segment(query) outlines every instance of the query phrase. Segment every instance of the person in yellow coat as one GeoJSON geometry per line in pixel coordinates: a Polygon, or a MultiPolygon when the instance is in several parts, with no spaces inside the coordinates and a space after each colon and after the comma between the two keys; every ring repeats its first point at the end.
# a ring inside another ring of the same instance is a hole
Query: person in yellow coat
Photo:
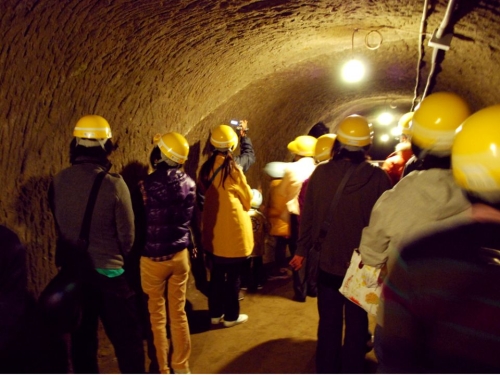
{"type": "Polygon", "coordinates": [[[264,171],[272,178],[269,188],[265,214],[270,227],[269,234],[273,239],[274,245],[274,265],[268,276],[268,280],[289,279],[290,275],[287,271],[287,263],[286,254],[290,236],[290,216],[286,206],[287,201],[281,183],[285,173],[285,169],[288,163],[282,162],[271,162],[265,165],[264,171]]]}
{"type": "Polygon", "coordinates": [[[211,133],[210,142],[216,148],[207,161],[202,165],[198,180],[199,189],[203,190],[205,198],[202,216],[202,244],[212,261],[208,299],[209,309],[212,324],[223,323],[225,327],[229,327],[246,322],[249,317],[245,314],[240,314],[240,308],[238,298],[242,265],[252,252],[254,245],[252,225],[248,212],[251,208],[252,192],[250,187],[242,170],[234,160],[233,153],[238,144],[238,137],[232,128],[226,125],[218,125],[211,133]]]}

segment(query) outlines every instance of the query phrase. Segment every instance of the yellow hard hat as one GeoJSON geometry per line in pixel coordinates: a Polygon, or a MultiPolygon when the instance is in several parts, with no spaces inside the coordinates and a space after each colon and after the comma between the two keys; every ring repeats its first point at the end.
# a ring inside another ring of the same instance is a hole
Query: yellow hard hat
{"type": "Polygon", "coordinates": [[[372,144],[372,133],[370,125],[365,117],[357,115],[351,115],[347,117],[339,124],[337,132],[337,140],[343,144],[351,146],[362,147],[372,144]]]}
{"type": "Polygon", "coordinates": [[[189,145],[187,141],[184,136],[176,132],[171,132],[165,134],[161,136],[158,142],[158,146],[161,151],[162,155],[167,158],[178,164],[184,164],[188,157],[189,151],[189,145]]]}
{"type": "Polygon", "coordinates": [[[107,120],[100,116],[96,115],[87,115],[79,119],[76,125],[73,132],[73,136],[78,138],[101,139],[110,139],[112,136],[111,128],[107,120]]]}
{"type": "Polygon", "coordinates": [[[415,145],[432,153],[444,155],[449,155],[455,135],[456,130],[471,113],[469,106],[465,100],[456,94],[449,92],[438,92],[425,97],[416,110],[412,120],[412,141],[415,145]]]}
{"type": "Polygon", "coordinates": [[[302,156],[310,157],[314,156],[314,152],[317,140],[316,138],[308,135],[302,135],[297,137],[287,145],[288,150],[294,154],[302,156]]]}
{"type": "Polygon", "coordinates": [[[333,146],[337,135],[329,133],[330,134],[325,134],[319,137],[317,140],[315,148],[314,157],[317,162],[321,162],[330,159],[333,146]]]}
{"type": "Polygon", "coordinates": [[[411,123],[414,113],[415,112],[408,112],[401,116],[401,117],[398,122],[398,126],[400,129],[402,134],[407,135],[411,135],[411,123]]]}
{"type": "Polygon", "coordinates": [[[238,137],[236,133],[231,126],[225,125],[219,125],[213,129],[211,135],[210,141],[213,146],[217,149],[225,150],[234,151],[238,145],[238,137]]]}
{"type": "Polygon", "coordinates": [[[500,105],[495,105],[483,109],[475,113],[466,119],[458,131],[454,141],[451,154],[452,170],[456,183],[465,190],[472,192],[490,202],[495,203],[500,202],[500,105]]]}

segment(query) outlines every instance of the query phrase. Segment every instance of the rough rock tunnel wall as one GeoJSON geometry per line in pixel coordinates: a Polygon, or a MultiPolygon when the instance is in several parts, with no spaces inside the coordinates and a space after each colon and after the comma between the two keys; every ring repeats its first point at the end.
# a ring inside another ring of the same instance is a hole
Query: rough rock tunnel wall
{"type": "MultiPolygon", "coordinates": [[[[186,135],[192,147],[187,169],[193,176],[206,156],[208,134],[211,128],[232,118],[247,118],[258,161],[247,174],[251,186],[266,189],[267,181],[260,171],[266,162],[290,159],[285,145],[296,136],[305,133],[317,121],[324,121],[333,130],[341,117],[356,112],[370,113],[373,108],[396,103],[402,113],[410,110],[416,84],[419,38],[424,2],[413,0],[358,1],[332,0],[235,0],[231,1],[89,0],[3,0],[0,4],[0,141],[2,196],[0,203],[0,222],[17,232],[28,250],[31,289],[37,294],[54,273],[53,257],[55,238],[54,223],[47,204],[47,191],[52,175],[68,165],[68,148],[75,122],[84,114],[100,114],[110,122],[118,149],[112,157],[115,172],[123,172],[132,185],[146,166],[153,134],[175,130],[186,135]],[[364,58],[371,66],[363,83],[348,86],[339,79],[340,65],[354,54],[364,58]],[[370,50],[373,41],[364,38],[373,29],[384,38],[378,49],[370,50]]],[[[450,51],[440,53],[437,69],[431,84],[431,91],[449,90],[465,96],[474,109],[499,102],[500,5],[498,0],[457,1],[447,30],[454,33],[450,51]]],[[[417,94],[421,95],[429,72],[431,51],[427,42],[444,17],[447,1],[431,1],[425,13],[423,55],[417,94]]]]}

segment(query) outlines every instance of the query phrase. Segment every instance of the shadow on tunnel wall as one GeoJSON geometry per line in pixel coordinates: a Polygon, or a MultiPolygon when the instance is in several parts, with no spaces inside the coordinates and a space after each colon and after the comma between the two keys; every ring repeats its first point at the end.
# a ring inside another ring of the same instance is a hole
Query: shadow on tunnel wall
{"type": "Polygon", "coordinates": [[[190,146],[189,156],[188,159],[184,165],[184,169],[188,175],[196,181],[197,181],[197,174],[198,170],[203,162],[212,154],[213,148],[210,142],[210,133],[208,133],[202,149],[201,142],[202,141],[198,141],[191,145],[190,146]]]}
{"type": "Polygon", "coordinates": [[[133,161],[124,166],[122,170],[119,173],[123,178],[128,187],[131,192],[138,186],[139,181],[143,180],[148,174],[148,165],[137,161],[133,161]]]}
{"type": "Polygon", "coordinates": [[[197,172],[200,162],[200,141],[198,141],[193,144],[194,145],[190,145],[190,148],[188,158],[184,165],[184,169],[187,174],[195,181],[196,181],[197,172]]]}
{"type": "Polygon", "coordinates": [[[24,245],[26,248],[26,258],[28,274],[28,288],[37,296],[56,272],[55,263],[55,252],[56,236],[54,220],[49,206],[48,197],[48,192],[52,179],[48,174],[47,176],[38,176],[29,178],[19,189],[19,195],[15,201],[15,210],[19,224],[25,227],[24,240],[24,245]]]}

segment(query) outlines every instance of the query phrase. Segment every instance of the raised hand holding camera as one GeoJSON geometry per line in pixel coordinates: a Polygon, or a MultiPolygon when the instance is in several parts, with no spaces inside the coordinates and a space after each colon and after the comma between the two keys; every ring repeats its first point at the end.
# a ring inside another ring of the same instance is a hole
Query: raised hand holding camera
{"type": "Polygon", "coordinates": [[[234,129],[236,131],[240,134],[241,137],[244,137],[248,131],[249,129],[247,123],[249,122],[246,120],[232,120],[231,119],[230,124],[234,129]]]}

